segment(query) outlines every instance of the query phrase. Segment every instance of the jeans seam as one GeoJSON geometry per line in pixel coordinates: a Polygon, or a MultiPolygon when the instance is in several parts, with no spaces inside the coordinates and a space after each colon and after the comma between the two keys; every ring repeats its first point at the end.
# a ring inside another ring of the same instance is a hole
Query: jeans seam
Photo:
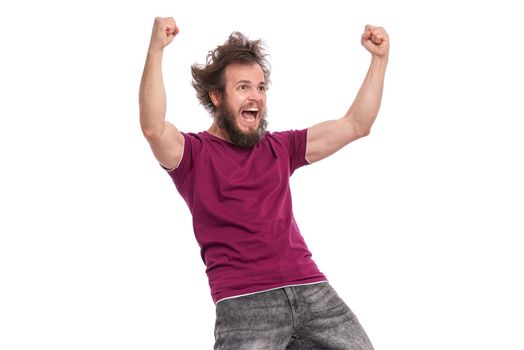
{"type": "Polygon", "coordinates": [[[291,312],[292,330],[292,332],[293,336],[296,330],[296,311],[293,304],[294,300],[295,299],[291,289],[287,287],[283,289],[288,301],[291,312]]]}

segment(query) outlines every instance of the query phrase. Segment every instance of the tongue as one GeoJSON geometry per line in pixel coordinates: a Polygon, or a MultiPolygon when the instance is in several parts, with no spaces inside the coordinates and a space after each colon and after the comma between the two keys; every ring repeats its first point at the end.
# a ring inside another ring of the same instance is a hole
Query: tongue
{"type": "Polygon", "coordinates": [[[254,120],[255,118],[255,116],[253,112],[248,112],[244,111],[243,113],[242,111],[242,117],[247,120],[254,120]]]}

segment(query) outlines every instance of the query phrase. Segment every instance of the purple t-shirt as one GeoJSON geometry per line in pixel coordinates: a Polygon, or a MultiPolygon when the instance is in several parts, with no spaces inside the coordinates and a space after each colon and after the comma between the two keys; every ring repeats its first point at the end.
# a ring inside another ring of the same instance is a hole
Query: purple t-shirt
{"type": "Polygon", "coordinates": [[[248,149],[240,148],[207,132],[194,133],[183,133],[185,141],[183,155],[178,167],[168,172],[192,213],[194,231],[205,264],[212,296],[215,303],[222,299],[292,285],[320,282],[327,280],[313,261],[293,216],[289,178],[296,169],[307,164],[306,155],[307,134],[307,130],[266,133],[257,145],[248,149]]]}

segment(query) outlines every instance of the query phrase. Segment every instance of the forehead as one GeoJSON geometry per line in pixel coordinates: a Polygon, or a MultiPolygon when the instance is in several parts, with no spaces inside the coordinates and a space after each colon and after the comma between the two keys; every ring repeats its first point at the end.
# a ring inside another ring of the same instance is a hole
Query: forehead
{"type": "Polygon", "coordinates": [[[265,83],[265,79],[263,71],[259,64],[255,63],[249,64],[234,63],[226,66],[225,70],[225,74],[226,84],[235,84],[241,81],[248,81],[255,84],[265,83]]]}

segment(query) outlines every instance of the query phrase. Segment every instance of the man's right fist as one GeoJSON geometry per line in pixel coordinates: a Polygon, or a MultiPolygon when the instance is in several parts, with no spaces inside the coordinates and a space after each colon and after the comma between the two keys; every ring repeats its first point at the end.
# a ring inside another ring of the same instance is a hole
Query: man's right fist
{"type": "Polygon", "coordinates": [[[150,49],[162,50],[173,41],[174,37],[179,33],[179,29],[176,25],[175,20],[171,17],[162,18],[157,16],[155,19],[151,37],[150,45],[150,49]]]}

